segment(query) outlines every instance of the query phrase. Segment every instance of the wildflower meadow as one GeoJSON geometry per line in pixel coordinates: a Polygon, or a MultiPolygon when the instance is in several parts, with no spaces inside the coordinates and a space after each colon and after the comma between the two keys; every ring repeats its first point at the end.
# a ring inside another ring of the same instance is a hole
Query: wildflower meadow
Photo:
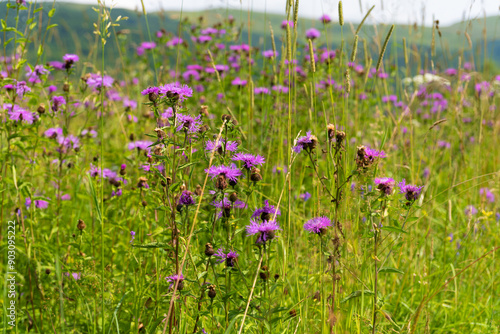
{"type": "Polygon", "coordinates": [[[362,7],[363,21],[344,22],[344,9],[358,2],[335,1],[335,10],[310,19],[302,18],[298,0],[288,0],[281,14],[262,16],[244,8],[230,12],[223,7],[216,14],[179,12],[163,27],[158,15],[143,7],[127,15],[113,4],[97,0],[89,14],[65,22],[56,2],[1,1],[0,15],[1,203],[2,333],[500,333],[500,204],[500,68],[493,56],[499,52],[499,33],[482,27],[499,26],[499,17],[466,17],[459,34],[443,29],[437,17],[431,25],[371,24],[373,7],[362,7]],[[73,31],[69,25],[92,18],[87,30],[73,31]],[[458,38],[459,49],[449,46],[458,38]]]}

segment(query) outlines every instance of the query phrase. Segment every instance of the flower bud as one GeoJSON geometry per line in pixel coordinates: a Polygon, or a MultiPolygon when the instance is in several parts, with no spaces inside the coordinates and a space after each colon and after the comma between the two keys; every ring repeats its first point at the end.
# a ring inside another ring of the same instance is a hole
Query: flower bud
{"type": "Polygon", "coordinates": [[[215,252],[211,243],[207,243],[205,246],[205,255],[209,257],[213,256],[215,253],[215,252]]]}
{"type": "Polygon", "coordinates": [[[77,228],[78,230],[83,231],[86,227],[86,225],[82,219],[79,219],[78,221],[77,228]]]}

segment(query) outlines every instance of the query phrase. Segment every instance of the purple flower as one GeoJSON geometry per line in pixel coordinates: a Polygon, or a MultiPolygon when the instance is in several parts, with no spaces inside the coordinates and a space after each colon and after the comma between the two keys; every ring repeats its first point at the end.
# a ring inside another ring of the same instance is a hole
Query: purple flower
{"type": "Polygon", "coordinates": [[[421,193],[423,186],[407,185],[405,179],[403,179],[398,185],[400,189],[400,193],[405,195],[406,199],[411,202],[412,202],[418,199],[421,193]]]}
{"type": "MultiPolygon", "coordinates": [[[[225,143],[225,139],[220,139],[216,146],[216,140],[211,141],[207,141],[206,145],[205,150],[209,151],[216,150],[220,150],[220,153],[222,153],[223,144],[225,143]]],[[[235,141],[227,141],[225,147],[227,151],[234,152],[238,149],[238,143],[235,141]]]]}
{"type": "Polygon", "coordinates": [[[269,201],[265,199],[264,203],[264,207],[258,208],[255,210],[251,217],[252,218],[259,218],[264,221],[271,220],[269,219],[275,218],[275,216],[281,215],[281,211],[273,205],[269,205],[269,201]]]}
{"type": "Polygon", "coordinates": [[[171,40],[166,43],[167,48],[168,47],[172,47],[175,46],[179,44],[182,44],[184,42],[182,38],[177,37],[173,37],[171,40]]]}
{"type": "Polygon", "coordinates": [[[15,87],[17,95],[22,99],[26,93],[31,92],[31,88],[27,86],[25,81],[21,81],[17,82],[15,87]]]}
{"type": "Polygon", "coordinates": [[[329,218],[323,216],[321,217],[316,217],[308,221],[304,224],[304,229],[309,232],[311,233],[320,234],[326,232],[327,227],[331,227],[331,222],[329,218]]]}
{"type": "Polygon", "coordinates": [[[188,98],[192,96],[193,92],[191,88],[186,85],[182,85],[176,82],[168,84],[159,87],[159,93],[162,95],[170,97],[171,95],[175,95],[178,96],[180,102],[181,102],[188,98]]]}
{"type": "Polygon", "coordinates": [[[449,76],[453,76],[457,75],[458,71],[456,69],[452,68],[449,68],[445,70],[444,73],[449,76]]]}
{"type": "MultiPolygon", "coordinates": [[[[72,54],[66,54],[62,57],[65,63],[61,66],[67,70],[69,70],[73,65],[73,64],[79,61],[79,59],[78,55],[72,54]]],[[[51,65],[55,68],[58,68],[53,64],[51,65]]]]}
{"type": "Polygon", "coordinates": [[[131,150],[136,149],[136,147],[139,151],[144,150],[148,151],[148,153],[151,149],[151,147],[149,146],[153,145],[153,142],[149,141],[136,141],[128,144],[128,149],[131,150]]]}
{"type": "Polygon", "coordinates": [[[188,190],[184,191],[183,192],[178,201],[178,205],[185,206],[193,205],[196,203],[193,197],[193,193],[190,191],[186,191],[188,190]]]}
{"type": "Polygon", "coordinates": [[[275,234],[277,230],[281,230],[278,224],[275,220],[268,220],[261,222],[255,219],[250,219],[250,225],[247,225],[246,230],[248,235],[253,235],[257,234],[259,235],[255,243],[259,245],[264,245],[268,241],[270,241],[275,238],[275,234]]]}
{"type": "Polygon", "coordinates": [[[295,153],[299,153],[304,149],[310,147],[314,140],[315,140],[315,136],[311,135],[311,131],[306,132],[306,136],[302,136],[300,137],[296,140],[295,145],[292,149],[295,153]]]}
{"type": "Polygon", "coordinates": [[[325,14],[321,16],[319,20],[323,23],[326,24],[331,22],[332,21],[329,15],[325,14]]]}
{"type": "Polygon", "coordinates": [[[256,87],[254,90],[254,94],[269,94],[269,89],[264,87],[256,87]]]}
{"type": "Polygon", "coordinates": [[[308,192],[306,192],[304,193],[299,195],[299,198],[305,202],[313,196],[308,192]]]}
{"type": "Polygon", "coordinates": [[[187,81],[192,80],[190,79],[197,81],[200,79],[200,75],[198,71],[194,70],[186,70],[182,75],[184,80],[187,81]]]}
{"type": "Polygon", "coordinates": [[[15,104],[12,108],[9,104],[8,106],[4,104],[4,109],[10,110],[8,111],[9,117],[9,119],[16,122],[23,122],[28,124],[32,124],[36,119],[37,118],[36,114],[33,113],[22,108],[15,104]]]}
{"type": "Polygon", "coordinates": [[[485,197],[489,202],[493,203],[495,202],[495,198],[494,194],[489,190],[491,189],[485,188],[480,188],[479,192],[481,196],[481,197],[485,197]]]}
{"type": "Polygon", "coordinates": [[[231,159],[234,161],[242,161],[243,163],[244,168],[250,170],[255,166],[259,166],[265,163],[265,158],[259,155],[254,155],[246,153],[238,153],[231,159]]]}
{"type": "Polygon", "coordinates": [[[289,28],[293,28],[294,26],[294,25],[293,21],[289,21],[285,20],[283,22],[282,20],[281,27],[282,29],[286,29],[287,25],[291,27],[289,28]]]}
{"type": "Polygon", "coordinates": [[[215,207],[221,209],[217,214],[218,219],[223,217],[228,218],[230,217],[230,213],[233,208],[243,209],[247,207],[246,203],[240,200],[237,200],[233,203],[225,197],[220,201],[213,201],[211,204],[215,207]]]}
{"type": "Polygon", "coordinates": [[[317,29],[313,28],[312,28],[306,31],[306,38],[314,40],[313,39],[319,38],[321,34],[320,33],[317,29]]]}
{"type": "Polygon", "coordinates": [[[235,79],[231,81],[231,83],[232,85],[242,87],[246,85],[247,84],[247,80],[243,80],[238,77],[235,78],[235,79]]]}
{"type": "Polygon", "coordinates": [[[91,74],[90,78],[88,78],[86,82],[88,86],[93,88],[94,90],[98,90],[102,88],[103,87],[111,87],[114,81],[112,77],[107,75],[103,76],[102,76],[98,74],[91,74]]]}
{"type": "Polygon", "coordinates": [[[130,243],[132,243],[133,242],[135,238],[136,232],[132,231],[130,232],[131,238],[130,243]]]}
{"type": "Polygon", "coordinates": [[[219,248],[217,252],[213,255],[219,257],[220,257],[219,263],[226,262],[226,266],[229,267],[234,267],[235,262],[239,255],[239,254],[231,250],[230,251],[226,253],[226,250],[223,248],[219,248]]]}
{"type": "Polygon", "coordinates": [[[464,212],[466,216],[470,216],[474,215],[478,213],[478,210],[472,205],[470,205],[465,208],[464,212]]]}
{"type": "Polygon", "coordinates": [[[437,144],[439,148],[444,148],[449,149],[451,146],[452,145],[448,142],[444,141],[438,141],[437,144]]]}
{"type": "Polygon", "coordinates": [[[154,94],[158,95],[160,91],[161,90],[157,87],[148,87],[148,88],[142,91],[141,94],[144,95],[154,94]]]}
{"type": "Polygon", "coordinates": [[[177,284],[177,288],[178,290],[182,290],[183,288],[183,283],[184,277],[182,274],[178,275],[179,274],[173,274],[175,275],[167,276],[165,279],[169,282],[171,283],[169,287],[169,289],[173,287],[176,282],[178,282],[177,284]]]}
{"type": "Polygon", "coordinates": [[[487,81],[483,81],[481,82],[480,82],[475,85],[475,89],[476,93],[480,96],[483,94],[486,94],[491,92],[491,84],[487,81]]]}
{"type": "Polygon", "coordinates": [[[80,61],[79,60],[79,56],[74,54],[65,54],[62,59],[66,62],[72,62],[72,63],[80,61]]]}
{"type": "MultiPolygon", "coordinates": [[[[40,200],[42,199],[38,200],[34,200],[35,208],[42,209],[47,209],[48,207],[49,202],[44,200],[40,200]]],[[[29,209],[32,203],[32,201],[30,197],[27,197],[25,200],[25,205],[27,209],[29,209]]]]}
{"type": "Polygon", "coordinates": [[[134,100],[132,100],[127,97],[126,96],[123,100],[123,104],[124,108],[129,109],[136,109],[137,107],[137,102],[134,100]]]}
{"type": "Polygon", "coordinates": [[[44,75],[49,73],[49,70],[45,69],[43,65],[36,65],[33,69],[33,70],[29,67],[28,67],[26,75],[27,78],[30,83],[40,83],[41,81],[40,76],[44,75]]]}
{"type": "Polygon", "coordinates": [[[180,113],[176,114],[177,123],[179,124],[176,130],[179,131],[183,130],[189,133],[196,133],[199,131],[202,124],[201,117],[201,115],[194,117],[190,115],[184,115],[180,113]]]}
{"type": "Polygon", "coordinates": [[[287,86],[279,85],[274,85],[273,87],[272,85],[272,90],[279,93],[288,93],[289,89],[287,86]]]}
{"type": "Polygon", "coordinates": [[[276,57],[278,56],[278,52],[277,51],[275,52],[272,50],[266,50],[262,52],[262,54],[265,58],[269,58],[276,57]]]}
{"type": "Polygon", "coordinates": [[[393,191],[393,189],[395,185],[395,180],[391,178],[383,177],[385,178],[375,178],[374,183],[377,184],[378,184],[378,189],[386,195],[391,195],[393,191]]]}
{"type": "Polygon", "coordinates": [[[53,96],[52,99],[52,104],[51,108],[53,112],[57,112],[58,111],[60,106],[62,105],[66,105],[66,101],[64,97],[62,96],[53,96]]]}
{"type": "Polygon", "coordinates": [[[242,173],[233,162],[229,167],[223,165],[217,166],[212,166],[208,169],[205,169],[205,172],[209,174],[211,177],[213,179],[221,175],[230,180],[231,181],[236,182],[238,181],[238,177],[242,175],[242,173]]]}
{"type": "Polygon", "coordinates": [[[67,277],[71,277],[70,276],[75,280],[79,280],[81,277],[81,273],[71,273],[67,272],[63,274],[67,277]]]}

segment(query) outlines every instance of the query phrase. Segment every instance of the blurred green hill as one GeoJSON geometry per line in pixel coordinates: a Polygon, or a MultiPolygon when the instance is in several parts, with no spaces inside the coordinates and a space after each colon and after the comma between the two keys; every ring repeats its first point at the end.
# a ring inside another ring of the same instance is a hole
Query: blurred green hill
{"type": "MultiPolygon", "coordinates": [[[[189,40],[189,31],[191,24],[199,24],[199,18],[203,17],[202,27],[212,26],[232,15],[235,21],[234,25],[239,32],[236,42],[248,43],[250,38],[251,44],[262,49],[271,49],[270,27],[272,25],[277,46],[280,50],[284,33],[280,27],[285,15],[222,9],[199,12],[172,12],[162,12],[148,13],[147,17],[153,40],[156,31],[163,29],[173,35],[178,35],[180,19],[184,39],[189,40]],[[248,17],[253,24],[248,27],[248,17]]],[[[500,16],[478,18],[444,27],[439,27],[439,31],[435,30],[435,43],[436,53],[434,63],[438,68],[457,66],[459,54],[467,61],[473,60],[478,68],[487,63],[500,64],[500,16]]],[[[76,53],[86,58],[93,59],[98,56],[99,47],[93,24],[98,21],[98,13],[91,8],[96,6],[55,2],[55,13],[50,22],[59,26],[49,30],[46,37],[44,57],[41,61],[60,60],[64,53],[76,53]]],[[[106,47],[105,62],[112,65],[118,61],[118,41],[124,41],[124,51],[131,52],[142,42],[149,41],[145,17],[142,12],[118,8],[112,8],[111,15],[113,20],[120,16],[129,18],[120,22],[120,27],[114,27],[106,47]]],[[[412,63],[429,64],[425,59],[430,57],[433,31],[433,27],[424,27],[416,25],[397,25],[391,40],[392,45],[399,46],[391,49],[391,56],[403,63],[402,40],[406,38],[412,63]]],[[[329,48],[340,48],[342,36],[340,26],[333,22],[327,26],[327,35],[321,22],[315,20],[300,18],[297,27],[299,40],[305,41],[305,31],[313,26],[322,32],[321,42],[328,41],[329,48]]],[[[381,44],[390,26],[389,23],[373,25],[366,23],[360,31],[360,41],[366,40],[371,56],[376,58],[381,44]]],[[[30,61],[36,60],[36,53],[49,19],[48,14],[52,7],[52,3],[40,3],[43,9],[35,14],[35,20],[42,21],[42,26],[35,26],[30,37],[33,42],[28,51],[30,61]]],[[[346,48],[350,50],[357,23],[345,23],[342,38],[347,41],[346,48]]],[[[29,11],[25,10],[20,12],[19,30],[23,31],[29,18],[29,11]]],[[[15,26],[15,10],[10,9],[7,16],[7,26],[15,26]]],[[[0,8],[0,17],[6,17],[6,8],[3,4],[0,8]]],[[[0,34],[2,43],[10,37],[12,33],[0,34]]],[[[11,47],[13,42],[6,47],[11,47]]]]}

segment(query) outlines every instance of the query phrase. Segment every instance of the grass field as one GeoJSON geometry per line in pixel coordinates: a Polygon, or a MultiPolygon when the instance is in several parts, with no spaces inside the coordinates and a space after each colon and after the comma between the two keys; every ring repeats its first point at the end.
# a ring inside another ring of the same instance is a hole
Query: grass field
{"type": "MultiPolygon", "coordinates": [[[[1,205],[2,333],[498,333],[500,329],[499,249],[500,121],[500,76],[487,45],[498,45],[496,33],[476,44],[478,32],[465,22],[463,36],[443,41],[438,22],[431,27],[373,26],[343,22],[341,1],[336,18],[324,17],[313,22],[299,19],[295,2],[269,20],[256,12],[250,22],[227,16],[171,13],[169,22],[178,22],[176,29],[158,30],[150,25],[148,12],[136,19],[143,38],[137,43],[133,26],[115,10],[96,3],[95,25],[84,32],[51,25],[58,9],[49,3],[35,4],[6,3],[1,34],[1,205]],[[66,49],[51,42],[59,28],[69,31],[76,46],[66,49]],[[90,48],[85,54],[74,51],[84,44],[90,48]],[[451,53],[445,43],[459,45],[451,53]],[[244,34],[241,22],[250,27],[244,34]]],[[[496,28],[499,17],[489,17],[484,24],[496,28]]]]}

